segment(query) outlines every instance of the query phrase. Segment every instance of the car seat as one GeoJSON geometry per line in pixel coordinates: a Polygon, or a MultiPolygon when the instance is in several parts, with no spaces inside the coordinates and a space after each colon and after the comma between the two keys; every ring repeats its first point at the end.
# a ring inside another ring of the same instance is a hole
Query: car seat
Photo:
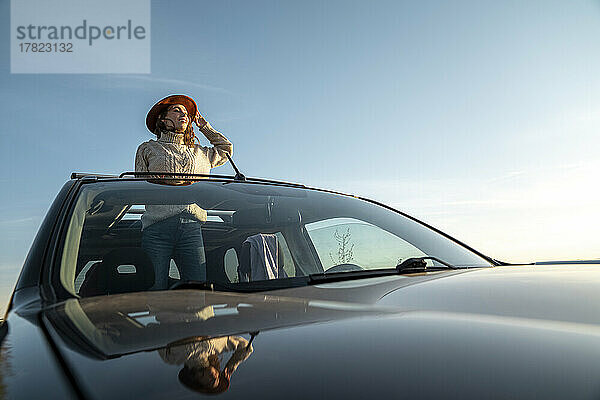
{"type": "Polygon", "coordinates": [[[141,291],[149,290],[154,284],[155,278],[153,265],[151,260],[143,249],[135,247],[126,247],[112,250],[105,255],[102,261],[91,266],[81,286],[79,293],[83,297],[141,291]],[[124,271],[124,268],[118,268],[131,265],[134,267],[134,271],[124,271]]]}

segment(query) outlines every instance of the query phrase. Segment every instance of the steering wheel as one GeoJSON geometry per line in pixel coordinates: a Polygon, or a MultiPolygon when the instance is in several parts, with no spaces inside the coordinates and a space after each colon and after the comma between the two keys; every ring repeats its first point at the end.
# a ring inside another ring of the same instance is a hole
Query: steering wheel
{"type": "Polygon", "coordinates": [[[324,272],[341,272],[360,271],[365,269],[360,266],[355,264],[348,263],[344,263],[342,264],[338,264],[329,268],[324,272]]]}

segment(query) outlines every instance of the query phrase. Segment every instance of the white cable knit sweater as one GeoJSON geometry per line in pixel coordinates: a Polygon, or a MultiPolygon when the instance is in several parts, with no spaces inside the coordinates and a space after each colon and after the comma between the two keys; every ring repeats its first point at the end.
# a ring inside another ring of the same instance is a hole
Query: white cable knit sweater
{"type": "MultiPolygon", "coordinates": [[[[135,172],[182,172],[200,174],[210,174],[210,169],[222,165],[228,161],[226,153],[232,154],[233,144],[224,136],[208,123],[200,130],[214,147],[207,147],[196,144],[192,148],[183,143],[183,134],[166,131],[161,132],[161,137],[157,140],[150,140],[143,143],[138,147],[135,160],[135,172]]],[[[152,224],[183,212],[200,221],[206,221],[206,211],[194,203],[189,205],[146,205],[146,210],[142,216],[142,230],[152,224]]]]}
{"type": "Polygon", "coordinates": [[[164,361],[169,364],[176,365],[184,364],[191,368],[198,367],[207,367],[210,365],[208,358],[212,355],[220,355],[226,352],[234,352],[227,363],[234,371],[238,365],[249,357],[253,351],[252,347],[246,339],[240,336],[226,336],[196,341],[183,345],[163,348],[158,350],[159,354],[164,361]]]}

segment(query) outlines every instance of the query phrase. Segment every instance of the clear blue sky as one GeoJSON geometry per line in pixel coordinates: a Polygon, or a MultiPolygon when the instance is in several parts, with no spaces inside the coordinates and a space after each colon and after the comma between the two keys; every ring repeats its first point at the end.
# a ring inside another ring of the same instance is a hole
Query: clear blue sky
{"type": "MultiPolygon", "coordinates": [[[[600,3],[596,1],[371,1],[152,1],[151,75],[34,74],[10,74],[9,0],[0,3],[0,89],[0,114],[4,127],[0,136],[0,299],[12,287],[36,231],[52,199],[72,171],[113,173],[132,169],[136,146],[151,137],[143,125],[146,112],[155,101],[171,93],[185,93],[195,98],[205,118],[234,142],[234,159],[246,175],[283,179],[361,194],[391,204],[437,226],[495,257],[512,261],[600,257],[596,230],[600,220],[597,208],[600,135],[600,3]]],[[[229,165],[214,172],[229,173],[229,165]]]]}

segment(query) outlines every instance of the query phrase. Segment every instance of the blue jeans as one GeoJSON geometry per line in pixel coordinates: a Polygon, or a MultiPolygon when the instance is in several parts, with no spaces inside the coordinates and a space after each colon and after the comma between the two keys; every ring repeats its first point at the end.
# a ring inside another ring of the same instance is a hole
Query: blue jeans
{"type": "Polygon", "coordinates": [[[181,280],[206,281],[206,262],[201,229],[202,223],[188,219],[182,214],[180,214],[155,223],[142,230],[142,247],[153,262],[155,274],[155,282],[151,290],[162,290],[168,288],[168,277],[171,257],[173,258],[179,271],[181,280]]]}

